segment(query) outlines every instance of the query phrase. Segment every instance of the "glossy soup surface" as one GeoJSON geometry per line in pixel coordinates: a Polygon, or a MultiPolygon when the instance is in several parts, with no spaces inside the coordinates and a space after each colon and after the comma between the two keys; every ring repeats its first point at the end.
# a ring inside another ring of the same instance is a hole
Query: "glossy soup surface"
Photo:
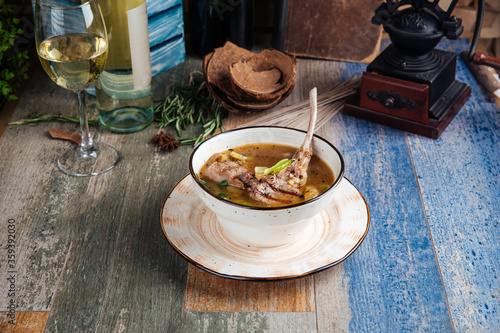
{"type": "MultiPolygon", "coordinates": [[[[229,154],[231,150],[239,154],[250,157],[248,161],[241,162],[250,173],[254,173],[255,167],[260,166],[272,167],[279,161],[283,159],[291,159],[297,149],[296,147],[272,144],[252,144],[231,148],[233,149],[220,153],[225,153],[229,154]]],[[[214,154],[203,166],[199,173],[199,177],[204,185],[214,194],[233,202],[244,205],[260,207],[267,207],[268,205],[262,202],[257,201],[251,198],[247,190],[223,184],[221,185],[204,175],[205,168],[212,164],[218,154],[214,154]]],[[[321,194],[333,185],[335,179],[332,171],[322,160],[315,156],[313,151],[313,155],[307,171],[307,182],[305,188],[309,189],[313,187],[318,191],[314,192],[321,194]]],[[[301,198],[301,201],[305,201],[311,198],[307,196],[301,198]]]]}

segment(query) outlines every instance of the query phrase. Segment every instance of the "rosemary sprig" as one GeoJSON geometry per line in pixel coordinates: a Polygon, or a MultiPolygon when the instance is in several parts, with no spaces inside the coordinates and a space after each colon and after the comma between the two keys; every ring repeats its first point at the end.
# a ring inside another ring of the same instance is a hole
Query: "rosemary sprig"
{"type": "Polygon", "coordinates": [[[206,137],[215,133],[217,129],[224,131],[223,120],[227,116],[227,112],[210,94],[202,77],[201,78],[191,75],[190,81],[187,85],[183,85],[176,83],[167,97],[155,105],[154,112],[155,121],[159,122],[158,127],[161,128],[170,125],[174,127],[180,140],[183,145],[199,145],[206,137]],[[189,125],[197,126],[202,123],[202,131],[198,136],[189,138],[182,138],[182,132],[189,125]]]}
{"type": "MultiPolygon", "coordinates": [[[[183,145],[198,145],[208,136],[214,134],[219,128],[222,133],[224,130],[223,123],[223,119],[227,117],[227,112],[210,94],[201,75],[193,73],[187,86],[176,83],[167,97],[156,104],[154,108],[154,119],[158,124],[159,128],[169,126],[173,126],[177,132],[179,139],[183,145]],[[182,138],[182,133],[188,125],[192,125],[196,126],[202,124],[202,131],[198,136],[194,137],[182,138]]],[[[75,116],[64,116],[57,114],[49,114],[39,115],[35,112],[23,119],[8,124],[17,127],[23,125],[35,125],[42,122],[54,122],[52,121],[79,123],[79,118],[75,116]]],[[[89,125],[96,125],[98,121],[89,119],[88,121],[89,125]]]]}
{"type": "MultiPolygon", "coordinates": [[[[73,116],[65,116],[58,114],[52,114],[54,113],[49,114],[39,115],[35,112],[30,114],[25,118],[15,122],[11,122],[8,124],[17,127],[23,125],[33,126],[39,123],[44,122],[51,122],[55,121],[62,122],[80,123],[79,117],[73,116]]],[[[88,120],[89,125],[97,125],[97,120],[88,120]]]]}

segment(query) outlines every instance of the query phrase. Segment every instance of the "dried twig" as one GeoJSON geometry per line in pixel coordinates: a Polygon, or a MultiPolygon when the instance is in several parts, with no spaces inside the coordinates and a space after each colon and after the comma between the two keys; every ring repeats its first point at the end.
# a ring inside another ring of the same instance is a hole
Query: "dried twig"
{"type": "MultiPolygon", "coordinates": [[[[358,90],[361,83],[361,79],[357,77],[338,84],[318,95],[318,111],[316,129],[320,128],[342,109],[346,101],[354,95],[358,90]]],[[[309,100],[305,100],[271,112],[265,115],[243,124],[238,127],[259,126],[280,126],[307,130],[309,119],[309,100]]]]}

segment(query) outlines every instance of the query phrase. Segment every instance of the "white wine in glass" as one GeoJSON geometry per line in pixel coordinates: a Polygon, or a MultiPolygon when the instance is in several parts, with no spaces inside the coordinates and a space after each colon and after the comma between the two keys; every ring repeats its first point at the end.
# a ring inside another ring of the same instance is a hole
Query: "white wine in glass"
{"type": "Polygon", "coordinates": [[[85,105],[85,97],[83,91],[94,83],[102,73],[106,61],[108,45],[106,30],[97,0],[90,0],[85,2],[74,0],[37,0],[35,7],[35,39],[38,55],[43,68],[51,79],[62,88],[74,91],[77,98],[82,138],[80,146],[76,148],[70,148],[59,157],[58,164],[61,170],[68,174],[78,176],[93,176],[107,171],[114,167],[120,159],[120,155],[117,149],[109,144],[101,143],[95,143],[90,135],[85,105]]]}

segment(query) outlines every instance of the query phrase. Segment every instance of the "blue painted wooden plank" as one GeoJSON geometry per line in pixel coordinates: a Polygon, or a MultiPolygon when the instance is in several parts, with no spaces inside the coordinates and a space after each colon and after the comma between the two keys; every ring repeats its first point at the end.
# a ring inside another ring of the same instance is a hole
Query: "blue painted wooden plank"
{"type": "Polygon", "coordinates": [[[183,38],[178,38],[170,41],[169,43],[161,44],[152,48],[151,51],[151,57],[152,75],[155,76],[160,73],[177,65],[185,61],[186,56],[185,49],[185,43],[183,38]]]}
{"type": "Polygon", "coordinates": [[[182,7],[178,6],[166,11],[153,16],[148,18],[149,39],[150,47],[160,44],[176,36],[184,35],[184,27],[182,7]]]}
{"type": "Polygon", "coordinates": [[[148,16],[152,16],[168,9],[175,6],[180,5],[182,6],[182,0],[146,0],[148,16]]]}
{"type": "MultiPolygon", "coordinates": [[[[333,118],[334,127],[330,129],[329,140],[341,150],[346,162],[346,177],[351,180],[364,196],[370,208],[371,225],[368,235],[356,253],[343,263],[344,273],[343,279],[348,285],[351,319],[349,325],[349,332],[450,332],[454,329],[448,312],[446,297],[434,251],[433,245],[412,164],[412,158],[405,133],[397,130],[345,115],[333,118]]],[[[358,64],[346,64],[344,79],[361,74],[365,66],[358,64]]]]}
{"type": "MultiPolygon", "coordinates": [[[[457,66],[457,78],[473,87],[470,99],[439,139],[436,141],[414,135],[408,135],[409,142],[427,216],[447,293],[450,311],[457,332],[500,332],[500,205],[499,201],[500,193],[500,113],[477,84],[464,63],[460,60],[457,66]]],[[[467,39],[453,42],[447,41],[441,42],[440,47],[457,52],[470,49],[467,39]]]]}
{"type": "Polygon", "coordinates": [[[152,72],[153,77],[185,61],[185,50],[184,29],[182,0],[147,0],[148,12],[148,23],[152,72]]]}

